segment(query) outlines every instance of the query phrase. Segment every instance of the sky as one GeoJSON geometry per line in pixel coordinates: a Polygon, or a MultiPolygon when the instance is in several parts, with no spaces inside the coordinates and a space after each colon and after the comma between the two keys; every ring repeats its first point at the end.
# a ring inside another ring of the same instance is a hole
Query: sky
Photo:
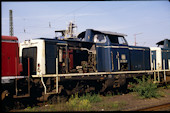
{"type": "Polygon", "coordinates": [[[116,32],[128,35],[125,37],[129,45],[134,45],[135,41],[135,34],[137,34],[136,37],[137,46],[156,47],[156,43],[162,40],[166,39],[170,39],[170,2],[167,0],[163,1],[63,1],[65,2],[57,1],[53,1],[49,2],[45,1],[41,2],[42,1],[34,2],[20,2],[22,1],[16,2],[4,2],[6,1],[1,2],[1,35],[9,35],[9,10],[13,10],[13,20],[14,36],[18,36],[19,42],[23,42],[25,40],[43,37],[50,38],[55,38],[55,30],[62,30],[66,28],[71,20],[78,26],[76,32],[77,34],[87,29],[91,29],[116,32]]]}

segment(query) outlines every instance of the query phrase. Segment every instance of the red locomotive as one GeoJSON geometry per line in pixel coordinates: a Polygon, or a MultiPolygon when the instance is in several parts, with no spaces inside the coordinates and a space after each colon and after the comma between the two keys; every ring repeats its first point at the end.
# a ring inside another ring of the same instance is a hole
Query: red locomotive
{"type": "Polygon", "coordinates": [[[18,38],[13,36],[1,36],[1,83],[3,87],[1,89],[2,93],[1,97],[2,101],[4,99],[6,95],[8,95],[9,92],[11,88],[15,86],[15,79],[19,78],[23,78],[23,76],[20,76],[20,74],[22,71],[22,65],[19,60],[19,49],[18,38]],[[9,87],[6,87],[7,86],[9,87]]]}

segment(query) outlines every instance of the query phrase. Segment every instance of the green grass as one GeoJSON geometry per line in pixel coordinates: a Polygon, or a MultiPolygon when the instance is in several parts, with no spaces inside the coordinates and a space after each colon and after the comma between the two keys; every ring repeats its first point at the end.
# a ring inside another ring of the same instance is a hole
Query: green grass
{"type": "Polygon", "coordinates": [[[95,94],[91,95],[90,93],[86,93],[85,95],[78,97],[78,94],[73,95],[75,96],[72,95],[72,96],[66,104],[67,104],[67,109],[70,111],[90,111],[92,107],[92,103],[100,102],[102,100],[100,96],[95,94]]]}
{"type": "Polygon", "coordinates": [[[80,100],[86,99],[90,101],[90,103],[93,103],[100,102],[102,99],[99,94],[93,94],[88,93],[84,94],[84,95],[79,97],[80,100]]]}
{"type": "Polygon", "coordinates": [[[154,98],[152,97],[156,98],[161,97],[163,94],[159,91],[157,86],[159,85],[155,83],[153,83],[153,81],[150,76],[149,76],[147,79],[144,75],[142,79],[139,79],[135,77],[134,78],[137,82],[137,84],[133,83],[128,83],[133,87],[129,88],[129,89],[135,92],[137,92],[137,94],[138,94],[143,98],[154,98]]]}

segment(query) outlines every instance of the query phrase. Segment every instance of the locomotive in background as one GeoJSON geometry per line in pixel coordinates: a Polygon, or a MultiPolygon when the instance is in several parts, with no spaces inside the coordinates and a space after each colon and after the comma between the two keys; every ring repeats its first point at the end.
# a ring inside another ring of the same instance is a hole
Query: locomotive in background
{"type": "Polygon", "coordinates": [[[3,100],[9,93],[10,92],[14,93],[15,89],[15,79],[24,78],[24,76],[20,76],[22,71],[22,64],[20,63],[19,56],[19,50],[18,39],[17,37],[7,36],[1,36],[1,99],[3,100]]]}
{"type": "MultiPolygon", "coordinates": [[[[155,59],[155,68],[157,69],[161,69],[159,70],[166,68],[164,69],[168,69],[169,68],[170,70],[170,40],[166,39],[164,40],[163,40],[157,43],[158,47],[150,47],[152,55],[152,63],[155,59]],[[165,62],[165,67],[164,65],[165,62]]],[[[152,67],[153,69],[153,64],[152,67]]]]}
{"type": "Polygon", "coordinates": [[[3,99],[10,94],[17,98],[27,97],[31,96],[41,100],[42,99],[48,99],[51,94],[64,95],[69,95],[73,94],[77,92],[91,92],[89,91],[101,92],[101,93],[111,89],[117,88],[122,89],[126,89],[129,81],[131,81],[133,76],[154,75],[154,79],[160,81],[168,80],[170,69],[170,40],[166,40],[166,47],[162,48],[158,47],[156,49],[152,48],[146,47],[129,46],[125,38],[125,34],[107,31],[101,31],[89,29],[81,33],[75,38],[72,34],[68,39],[67,36],[73,27],[68,28],[72,28],[65,31],[55,31],[63,34],[53,39],[47,38],[39,38],[31,40],[27,40],[21,43],[19,49],[19,57],[18,54],[18,45],[17,38],[15,37],[2,36],[2,64],[1,62],[2,72],[1,81],[2,87],[1,92],[2,90],[1,98],[3,99]],[[158,75],[160,74],[159,78],[155,78],[155,71],[158,75]],[[163,67],[158,68],[158,63],[163,67]],[[158,80],[161,76],[164,80],[158,80]],[[157,57],[161,54],[161,58],[157,57]],[[162,49],[161,53],[158,52],[162,49]],[[161,64],[158,62],[163,62],[161,64]],[[20,61],[22,64],[21,66],[20,61]]]}

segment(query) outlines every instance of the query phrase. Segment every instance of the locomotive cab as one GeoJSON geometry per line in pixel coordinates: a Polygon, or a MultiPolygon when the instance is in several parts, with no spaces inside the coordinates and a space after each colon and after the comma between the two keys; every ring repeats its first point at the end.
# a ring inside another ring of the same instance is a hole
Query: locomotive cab
{"type": "Polygon", "coordinates": [[[147,47],[128,46],[128,44],[125,38],[126,35],[121,33],[106,31],[99,31],[91,29],[87,29],[87,30],[79,34],[78,37],[80,39],[83,41],[87,42],[91,42],[96,43],[96,47],[97,57],[96,55],[97,63],[97,70],[101,72],[123,71],[134,70],[149,70],[150,68],[150,49],[147,47]],[[139,58],[140,60],[137,59],[139,58]]]}
{"type": "Polygon", "coordinates": [[[100,31],[91,29],[87,29],[87,30],[83,32],[78,35],[78,38],[82,40],[82,41],[95,43],[96,45],[96,49],[97,55],[96,53],[97,65],[97,70],[100,72],[109,72],[121,70],[128,70],[129,65],[128,63],[129,61],[127,60],[129,56],[128,55],[128,47],[127,49],[128,44],[125,38],[124,39],[125,34],[115,32],[105,31],[100,31]],[[122,48],[118,50],[118,48],[122,48]],[[119,55],[120,52],[120,57],[119,55]],[[124,47],[124,51],[123,49],[124,47]]]}
{"type": "Polygon", "coordinates": [[[166,39],[161,41],[157,43],[156,43],[158,47],[165,48],[170,48],[170,40],[166,39]]]}

